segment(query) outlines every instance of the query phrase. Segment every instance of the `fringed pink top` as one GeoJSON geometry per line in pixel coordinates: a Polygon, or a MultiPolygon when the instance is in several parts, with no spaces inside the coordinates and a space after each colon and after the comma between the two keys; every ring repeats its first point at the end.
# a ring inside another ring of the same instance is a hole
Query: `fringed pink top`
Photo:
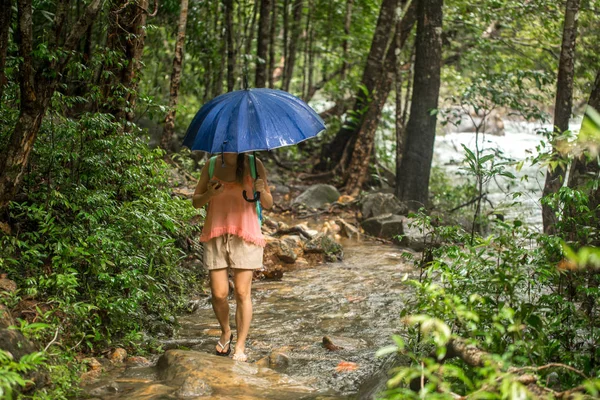
{"type": "MultiPolygon", "coordinates": [[[[226,234],[232,234],[240,237],[247,242],[255,244],[264,248],[266,243],[260,228],[255,203],[248,202],[244,199],[242,194],[244,187],[237,182],[229,182],[218,179],[224,186],[223,192],[213,197],[208,204],[208,210],[204,225],[200,239],[201,242],[206,242],[213,238],[226,234]]],[[[244,185],[249,196],[252,196],[252,179],[248,174],[244,179],[244,185]]]]}

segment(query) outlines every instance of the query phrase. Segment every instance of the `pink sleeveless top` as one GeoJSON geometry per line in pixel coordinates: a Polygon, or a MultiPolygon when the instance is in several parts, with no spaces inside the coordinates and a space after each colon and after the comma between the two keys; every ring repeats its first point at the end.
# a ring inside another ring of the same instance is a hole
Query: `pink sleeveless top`
{"type": "Polygon", "coordinates": [[[208,210],[201,236],[199,241],[206,242],[213,238],[226,234],[232,234],[241,237],[244,241],[264,247],[266,244],[259,225],[255,203],[247,202],[243,197],[242,193],[245,186],[248,196],[252,196],[252,178],[248,175],[244,177],[244,187],[237,182],[227,182],[214,177],[214,179],[218,179],[224,186],[223,192],[213,197],[208,204],[208,210]]]}

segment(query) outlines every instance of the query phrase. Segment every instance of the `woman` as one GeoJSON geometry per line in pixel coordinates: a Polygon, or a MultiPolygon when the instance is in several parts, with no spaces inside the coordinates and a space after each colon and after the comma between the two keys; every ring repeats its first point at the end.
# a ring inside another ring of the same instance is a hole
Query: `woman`
{"type": "Polygon", "coordinates": [[[244,189],[252,195],[253,190],[260,193],[261,205],[268,210],[273,206],[273,199],[267,185],[266,172],[263,163],[256,159],[257,169],[257,178],[254,182],[250,172],[249,157],[243,154],[223,153],[213,172],[209,162],[204,166],[193,197],[193,206],[199,209],[208,203],[208,210],[200,240],[204,245],[204,265],[209,271],[213,310],[221,327],[221,336],[216,346],[216,355],[229,356],[233,338],[229,321],[229,306],[228,301],[229,285],[228,268],[232,270],[235,289],[237,339],[234,350],[233,359],[237,361],[246,361],[245,344],[252,316],[251,289],[253,270],[262,267],[263,249],[266,244],[261,232],[255,204],[245,201],[242,194],[244,189]]]}

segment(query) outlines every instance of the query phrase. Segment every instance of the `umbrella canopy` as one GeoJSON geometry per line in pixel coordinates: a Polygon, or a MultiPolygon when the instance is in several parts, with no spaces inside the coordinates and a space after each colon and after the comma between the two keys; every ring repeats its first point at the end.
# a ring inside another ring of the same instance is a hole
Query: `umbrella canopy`
{"type": "Polygon", "coordinates": [[[295,144],[315,136],[325,128],[324,122],[315,111],[303,101],[285,91],[261,88],[254,88],[230,92],[219,96],[206,103],[197,113],[187,131],[183,144],[193,150],[201,150],[211,153],[239,153],[272,149],[295,144]]]}

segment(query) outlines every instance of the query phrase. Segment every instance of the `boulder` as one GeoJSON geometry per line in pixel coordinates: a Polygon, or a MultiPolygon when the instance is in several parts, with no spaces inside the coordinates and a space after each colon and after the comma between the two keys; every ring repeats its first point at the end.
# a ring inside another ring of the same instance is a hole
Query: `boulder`
{"type": "Polygon", "coordinates": [[[323,234],[318,234],[312,239],[305,243],[304,248],[304,253],[319,253],[325,255],[325,260],[329,262],[340,261],[343,259],[343,247],[330,237],[323,234]]]}
{"type": "Polygon", "coordinates": [[[163,385],[170,388],[177,388],[173,394],[179,398],[197,398],[210,395],[216,398],[229,399],[240,398],[241,393],[244,398],[277,399],[299,399],[308,397],[316,391],[302,383],[271,369],[262,367],[251,363],[232,362],[231,359],[201,352],[178,350],[169,350],[160,357],[157,364],[158,377],[163,385]]]}
{"type": "Polygon", "coordinates": [[[109,359],[112,363],[116,364],[120,364],[124,362],[127,357],[127,351],[122,348],[117,348],[109,355],[109,359]]]}
{"type": "Polygon", "coordinates": [[[385,214],[379,216],[370,218],[363,221],[361,225],[365,232],[372,236],[388,239],[392,239],[399,235],[403,235],[404,233],[403,225],[404,219],[402,216],[390,214],[385,214]]]}
{"type": "Polygon", "coordinates": [[[279,240],[277,243],[278,247],[276,255],[282,262],[286,263],[290,263],[290,264],[295,262],[298,256],[289,242],[285,240],[279,240]]]}
{"type": "Polygon", "coordinates": [[[365,196],[362,201],[362,216],[364,220],[373,217],[377,217],[381,215],[387,214],[406,215],[408,212],[408,207],[404,204],[394,195],[390,193],[382,193],[378,192],[376,193],[372,193],[365,196]]]}
{"type": "Polygon", "coordinates": [[[339,191],[334,186],[325,184],[317,184],[310,187],[298,196],[292,203],[292,205],[302,204],[311,208],[319,208],[324,206],[325,204],[337,201],[340,196],[339,191]]]}
{"type": "Polygon", "coordinates": [[[340,232],[342,236],[343,236],[350,239],[360,239],[361,234],[360,233],[359,229],[343,220],[344,219],[338,219],[337,223],[341,228],[340,232]]]}

